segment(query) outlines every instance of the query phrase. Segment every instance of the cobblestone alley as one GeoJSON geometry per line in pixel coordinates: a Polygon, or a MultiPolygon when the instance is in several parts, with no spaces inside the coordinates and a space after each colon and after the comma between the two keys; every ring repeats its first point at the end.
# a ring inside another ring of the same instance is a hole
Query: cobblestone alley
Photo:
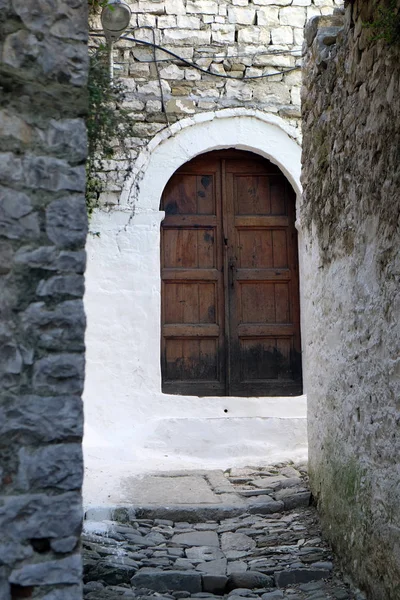
{"type": "Polygon", "coordinates": [[[365,600],[365,596],[345,581],[334,561],[331,550],[322,538],[316,510],[311,501],[305,465],[280,464],[262,468],[235,468],[225,473],[221,471],[168,473],[138,479],[135,485],[139,500],[114,511],[111,520],[95,521],[96,511],[88,513],[83,540],[84,554],[84,600],[115,600],[120,598],[170,600],[192,598],[215,599],[224,596],[232,600],[247,598],[267,600],[365,600]],[[173,502],[163,503],[159,498],[170,489],[178,494],[173,502]]]}

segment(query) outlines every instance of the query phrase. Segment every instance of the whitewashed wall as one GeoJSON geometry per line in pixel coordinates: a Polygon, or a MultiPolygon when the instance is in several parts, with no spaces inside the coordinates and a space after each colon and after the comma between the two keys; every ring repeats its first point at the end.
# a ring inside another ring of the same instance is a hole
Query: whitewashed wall
{"type": "MultiPolygon", "coordinates": [[[[191,110],[169,111],[170,126],[166,128],[153,68],[139,63],[122,41],[125,73],[132,73],[130,101],[135,109],[138,137],[130,142],[132,154],[132,173],[124,182],[116,172],[117,160],[109,165],[108,188],[102,198],[106,205],[94,215],[90,228],[95,235],[89,236],[86,286],[87,338],[87,363],[85,393],[86,437],[86,504],[107,503],[109,488],[117,489],[123,474],[154,469],[174,469],[182,467],[225,467],[242,464],[264,463],[275,458],[304,458],[307,452],[306,431],[306,398],[205,398],[170,396],[161,393],[160,346],[160,229],[163,213],[158,210],[163,188],[176,169],[196,155],[212,150],[230,147],[252,151],[267,158],[279,166],[291,183],[300,199],[299,71],[245,83],[239,82],[242,92],[233,92],[232,82],[207,75],[194,78],[193,72],[177,64],[168,66],[162,75],[166,102],[180,98],[175,107],[191,106],[191,110]],[[168,72],[179,78],[179,82],[170,78],[168,72]]],[[[282,0],[272,3],[268,1],[198,2],[164,0],[160,2],[140,2],[135,7],[135,23],[152,22],[161,43],[169,42],[180,55],[187,50],[192,60],[203,62],[205,53],[240,54],[244,73],[261,72],[295,64],[295,57],[271,58],[272,62],[253,67],[251,61],[256,50],[265,52],[270,48],[271,36],[287,35],[287,43],[281,40],[280,48],[301,48],[303,26],[307,16],[332,10],[332,2],[298,0],[295,7],[282,0]],[[181,34],[184,19],[194,19],[201,24],[191,36],[181,34]],[[225,24],[233,31],[231,42],[217,38],[215,33],[225,24]],[[243,42],[246,37],[257,36],[257,43],[243,42]]],[[[222,60],[214,63],[232,74],[232,62],[222,60]]],[[[301,231],[299,231],[300,271],[302,260],[301,231]]],[[[307,327],[302,323],[303,338],[307,327]]]]}

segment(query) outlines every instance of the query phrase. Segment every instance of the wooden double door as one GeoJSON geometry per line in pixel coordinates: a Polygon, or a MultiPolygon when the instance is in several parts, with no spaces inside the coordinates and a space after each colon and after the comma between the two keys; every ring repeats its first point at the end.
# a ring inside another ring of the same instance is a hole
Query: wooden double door
{"type": "Polygon", "coordinates": [[[199,156],[183,166],[172,176],[164,191],[161,204],[166,216],[161,227],[162,309],[162,385],[164,393],[203,396],[265,396],[296,395],[302,393],[297,238],[295,227],[295,197],[291,186],[277,167],[267,160],[251,153],[234,150],[212,152],[199,156]]]}

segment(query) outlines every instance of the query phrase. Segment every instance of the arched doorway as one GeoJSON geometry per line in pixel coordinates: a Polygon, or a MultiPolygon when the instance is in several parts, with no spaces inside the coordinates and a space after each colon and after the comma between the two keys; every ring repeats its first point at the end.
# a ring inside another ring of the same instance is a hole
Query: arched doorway
{"type": "Polygon", "coordinates": [[[286,396],[302,394],[298,260],[297,237],[295,226],[295,195],[291,186],[278,167],[266,159],[249,152],[231,149],[214,151],[198,156],[178,169],[166,185],[160,204],[166,215],[161,227],[162,329],[161,356],[163,393],[202,396],[286,396]]]}

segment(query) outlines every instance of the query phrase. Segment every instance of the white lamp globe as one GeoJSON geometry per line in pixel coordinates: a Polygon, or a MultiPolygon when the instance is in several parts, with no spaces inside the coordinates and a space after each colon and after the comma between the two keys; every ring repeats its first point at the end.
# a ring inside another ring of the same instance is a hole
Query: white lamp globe
{"type": "Polygon", "coordinates": [[[101,20],[104,32],[107,39],[108,40],[115,43],[130,24],[131,12],[129,5],[122,0],[109,0],[107,4],[103,9],[101,15],[101,20]]]}

